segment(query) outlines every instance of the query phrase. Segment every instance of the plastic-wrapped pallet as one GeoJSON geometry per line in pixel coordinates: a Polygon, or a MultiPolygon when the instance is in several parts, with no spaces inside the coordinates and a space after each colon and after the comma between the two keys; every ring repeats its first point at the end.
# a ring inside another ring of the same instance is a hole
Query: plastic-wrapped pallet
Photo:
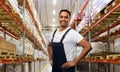
{"type": "Polygon", "coordinates": [[[116,52],[120,53],[120,35],[119,37],[115,39],[114,44],[115,48],[115,52],[116,52]]]}
{"type": "Polygon", "coordinates": [[[1,30],[0,32],[0,38],[4,37],[3,36],[3,32],[1,30]]]}
{"type": "Polygon", "coordinates": [[[16,0],[7,0],[12,4],[13,3],[17,8],[18,6],[18,1],[16,0]]]}
{"type": "Polygon", "coordinates": [[[41,53],[42,53],[40,50],[38,54],[39,58],[41,57],[41,53]]]}
{"type": "Polygon", "coordinates": [[[39,58],[39,50],[34,49],[34,59],[37,60],[35,59],[39,58]]]}
{"type": "Polygon", "coordinates": [[[92,42],[91,44],[92,48],[92,51],[91,49],[90,53],[94,53],[98,52],[105,51],[105,44],[101,42],[92,42]]]}
{"type": "Polygon", "coordinates": [[[32,55],[33,55],[34,51],[32,44],[32,42],[31,42],[27,39],[25,39],[25,54],[32,55]]]}
{"type": "Polygon", "coordinates": [[[48,55],[47,57],[46,55],[42,50],[41,55],[41,59],[43,60],[47,60],[48,59],[48,55]]]}
{"type": "Polygon", "coordinates": [[[12,6],[14,10],[14,11],[18,13],[19,11],[18,7],[18,3],[17,0],[8,0],[9,2],[12,6]]]}
{"type": "Polygon", "coordinates": [[[15,13],[19,13],[18,5],[18,1],[16,0],[8,0],[11,5],[12,6],[15,13]]]}
{"type": "Polygon", "coordinates": [[[39,28],[40,30],[41,28],[39,19],[35,6],[35,2],[33,0],[29,0],[29,2],[28,3],[31,9],[31,10],[33,13],[35,21],[36,21],[39,28]]]}
{"type": "Polygon", "coordinates": [[[36,37],[39,42],[43,41],[42,40],[37,31],[35,27],[34,29],[34,33],[33,33],[35,37],[36,37]]]}
{"type": "MultiPolygon", "coordinates": [[[[25,17],[26,24],[25,25],[28,29],[35,37],[38,41],[41,41],[41,37],[39,36],[38,31],[33,22],[32,23],[32,18],[28,10],[25,10],[25,15],[26,19],[25,17]]],[[[22,8],[19,10],[22,11],[22,8]]]]}
{"type": "Polygon", "coordinates": [[[16,43],[16,52],[18,55],[22,55],[23,53],[23,38],[19,39],[16,43]]]}
{"type": "Polygon", "coordinates": [[[33,29],[35,26],[32,21],[32,18],[27,9],[25,12],[26,17],[25,15],[26,19],[25,17],[26,21],[26,24],[25,25],[28,29],[29,27],[30,32],[33,33],[35,33],[33,31],[35,30],[33,29]]]}
{"type": "Polygon", "coordinates": [[[29,55],[33,55],[33,49],[32,42],[31,42],[27,39],[26,38],[24,42],[26,43],[23,44],[23,38],[22,38],[16,42],[16,51],[18,55],[22,55],[23,54],[23,50],[24,50],[24,53],[29,55]],[[24,45],[26,46],[24,47],[25,49],[23,49],[23,46],[24,45]]]}

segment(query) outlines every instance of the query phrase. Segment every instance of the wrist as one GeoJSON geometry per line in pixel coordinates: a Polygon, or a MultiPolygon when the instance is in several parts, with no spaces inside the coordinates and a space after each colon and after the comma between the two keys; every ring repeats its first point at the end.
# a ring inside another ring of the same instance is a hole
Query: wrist
{"type": "Polygon", "coordinates": [[[50,61],[49,59],[50,65],[52,65],[53,61],[52,63],[52,58],[50,61]]]}
{"type": "Polygon", "coordinates": [[[77,65],[78,61],[76,58],[74,61],[75,65],[77,65]]]}
{"type": "Polygon", "coordinates": [[[49,59],[49,61],[52,61],[52,59],[49,59]]]}

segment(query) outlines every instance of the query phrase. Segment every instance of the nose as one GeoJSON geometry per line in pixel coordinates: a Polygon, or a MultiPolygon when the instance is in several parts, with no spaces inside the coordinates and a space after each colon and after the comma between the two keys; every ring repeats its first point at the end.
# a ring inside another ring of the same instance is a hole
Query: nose
{"type": "Polygon", "coordinates": [[[65,17],[62,17],[62,20],[65,20],[65,17]]]}

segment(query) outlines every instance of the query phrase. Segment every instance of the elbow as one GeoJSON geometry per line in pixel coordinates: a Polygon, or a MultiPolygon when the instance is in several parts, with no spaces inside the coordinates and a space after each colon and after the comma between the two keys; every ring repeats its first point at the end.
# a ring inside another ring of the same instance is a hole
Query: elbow
{"type": "Polygon", "coordinates": [[[87,47],[89,52],[90,51],[92,50],[92,47],[90,45],[87,47]]]}
{"type": "Polygon", "coordinates": [[[91,48],[93,47],[89,46],[89,52],[93,49],[91,48]]]}
{"type": "Polygon", "coordinates": [[[92,50],[92,47],[90,45],[90,50],[92,50]]]}
{"type": "Polygon", "coordinates": [[[92,48],[90,45],[89,49],[89,53],[92,49],[92,48]]]}

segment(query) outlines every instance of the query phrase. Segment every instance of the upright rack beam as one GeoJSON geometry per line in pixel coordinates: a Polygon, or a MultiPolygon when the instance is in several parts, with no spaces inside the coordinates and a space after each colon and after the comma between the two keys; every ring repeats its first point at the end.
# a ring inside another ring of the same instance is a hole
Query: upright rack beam
{"type": "MultiPolygon", "coordinates": [[[[87,6],[90,0],[87,0],[85,4],[82,8],[77,16],[73,21],[77,20],[75,19],[79,19],[79,18],[87,6]]],[[[71,25],[71,26],[75,26],[73,25],[75,24],[71,25]]]]}

